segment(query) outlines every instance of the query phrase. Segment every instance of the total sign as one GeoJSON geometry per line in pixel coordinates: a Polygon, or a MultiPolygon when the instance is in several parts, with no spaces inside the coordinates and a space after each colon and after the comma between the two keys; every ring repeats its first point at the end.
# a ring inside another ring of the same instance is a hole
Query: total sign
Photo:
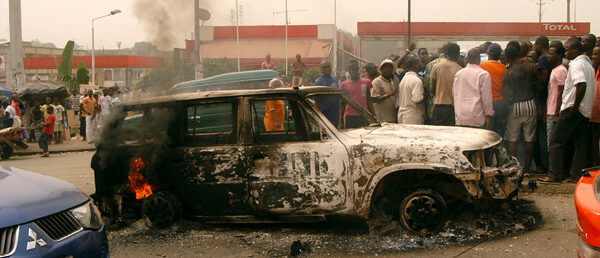
{"type": "Polygon", "coordinates": [[[574,26],[574,24],[556,24],[544,23],[543,25],[545,30],[554,31],[558,31],[556,30],[563,31],[577,31],[577,30],[574,26]]]}
{"type": "Polygon", "coordinates": [[[589,23],[542,23],[541,26],[542,32],[547,33],[547,35],[576,35],[580,36],[589,33],[589,23]]]}

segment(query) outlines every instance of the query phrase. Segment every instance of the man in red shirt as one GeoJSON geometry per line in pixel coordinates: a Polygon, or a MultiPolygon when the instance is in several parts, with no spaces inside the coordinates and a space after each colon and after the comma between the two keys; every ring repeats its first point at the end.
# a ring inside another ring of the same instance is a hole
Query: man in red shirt
{"type": "MultiPolygon", "coordinates": [[[[370,102],[370,93],[372,86],[371,82],[368,79],[360,77],[358,61],[352,60],[348,66],[348,73],[350,74],[350,78],[342,83],[340,87],[343,92],[366,109],[373,113],[372,105],[370,102]]],[[[344,122],[345,128],[356,128],[366,126],[366,121],[363,120],[359,113],[347,105],[344,114],[344,122]]]]}
{"type": "Polygon", "coordinates": [[[42,158],[43,157],[48,157],[49,155],[48,148],[49,140],[53,137],[55,124],[56,120],[56,116],[54,114],[53,106],[49,105],[46,110],[48,114],[48,116],[43,124],[39,126],[44,128],[43,129],[41,135],[38,140],[39,147],[43,150],[42,158]]]}

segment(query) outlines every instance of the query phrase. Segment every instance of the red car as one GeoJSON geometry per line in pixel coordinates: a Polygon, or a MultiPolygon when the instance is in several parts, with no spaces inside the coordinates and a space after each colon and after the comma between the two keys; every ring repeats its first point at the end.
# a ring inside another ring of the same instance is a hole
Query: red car
{"type": "Polygon", "coordinates": [[[593,257],[600,257],[600,167],[593,168],[587,169],[579,181],[576,187],[574,197],[577,214],[577,231],[580,237],[578,243],[577,251],[578,257],[592,258],[593,257]]]}

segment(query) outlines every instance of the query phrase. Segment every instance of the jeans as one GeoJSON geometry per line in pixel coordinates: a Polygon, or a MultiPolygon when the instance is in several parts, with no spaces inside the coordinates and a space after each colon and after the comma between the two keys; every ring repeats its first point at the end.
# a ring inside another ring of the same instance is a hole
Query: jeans
{"type": "Polygon", "coordinates": [[[572,111],[570,108],[560,112],[558,121],[555,126],[551,136],[549,148],[550,152],[550,157],[552,161],[550,170],[548,176],[554,180],[561,180],[568,176],[573,180],[578,180],[581,175],[581,170],[590,166],[589,154],[590,142],[589,118],[584,117],[578,110],[572,111]],[[573,151],[569,151],[571,147],[573,151]],[[570,158],[573,161],[569,162],[570,158]]]}
{"type": "Polygon", "coordinates": [[[454,106],[452,105],[435,105],[433,111],[432,121],[431,121],[433,125],[452,126],[456,125],[455,124],[455,115],[454,106]]]}
{"type": "Polygon", "coordinates": [[[507,102],[503,99],[502,100],[494,101],[493,103],[494,115],[491,120],[491,125],[490,129],[498,134],[502,137],[504,137],[504,133],[505,129],[503,125],[503,121],[505,121],[507,117],[508,111],[508,106],[507,102]]]}
{"type": "Polygon", "coordinates": [[[547,133],[547,142],[549,147],[550,141],[550,139],[556,125],[556,122],[553,121],[556,116],[554,115],[547,115],[546,123],[547,133]]]}

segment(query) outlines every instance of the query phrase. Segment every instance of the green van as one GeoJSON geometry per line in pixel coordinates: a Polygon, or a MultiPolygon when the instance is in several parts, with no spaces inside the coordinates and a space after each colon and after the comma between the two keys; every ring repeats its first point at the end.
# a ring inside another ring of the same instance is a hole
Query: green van
{"type": "Polygon", "coordinates": [[[188,93],[204,91],[232,90],[243,89],[264,89],[268,88],[269,81],[278,77],[276,71],[270,70],[256,70],[252,71],[248,71],[227,73],[213,76],[207,78],[184,82],[177,84],[168,93],[173,94],[188,93]]]}

